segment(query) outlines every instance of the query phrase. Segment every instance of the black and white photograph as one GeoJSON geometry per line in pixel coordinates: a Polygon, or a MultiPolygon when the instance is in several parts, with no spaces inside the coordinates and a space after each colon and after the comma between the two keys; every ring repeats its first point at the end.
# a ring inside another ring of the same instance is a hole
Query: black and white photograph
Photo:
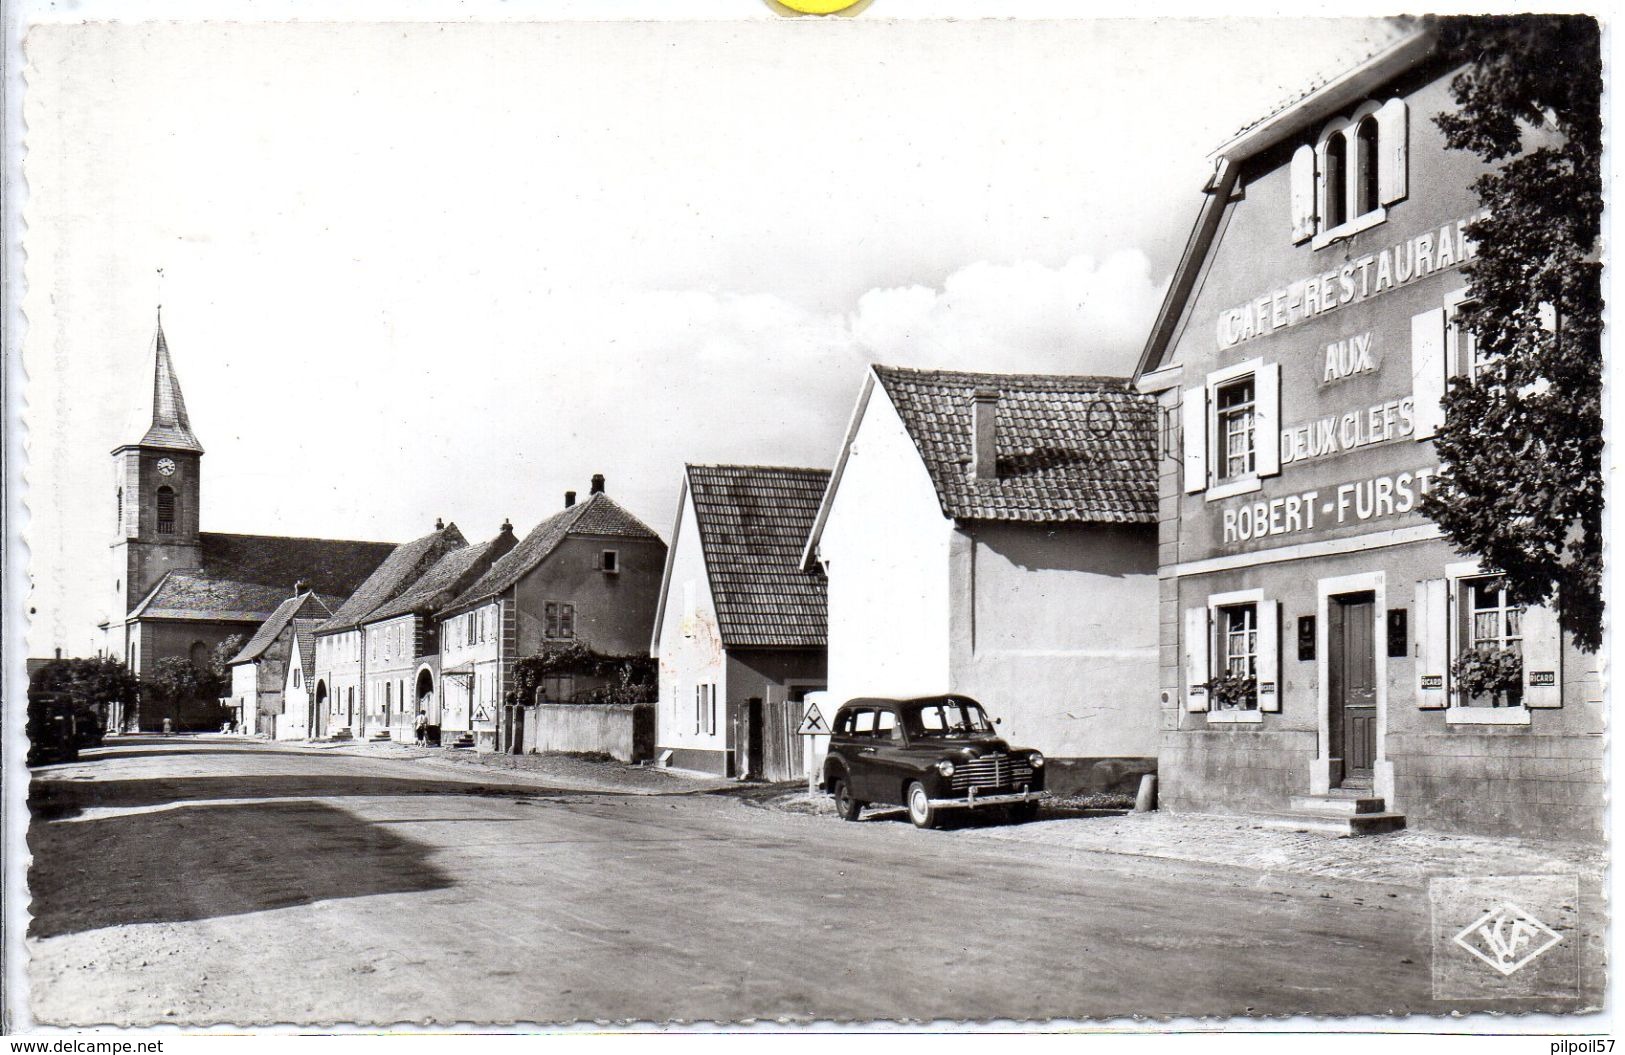
{"type": "Polygon", "coordinates": [[[1605,387],[1610,23],[1595,13],[1148,12],[914,0],[696,0],[666,4],[403,3],[400,10],[18,0],[6,13],[4,1034],[759,1032],[1234,1028],[1448,1032],[1582,1039],[1612,1031],[1609,744],[1613,387],[1605,387]]]}

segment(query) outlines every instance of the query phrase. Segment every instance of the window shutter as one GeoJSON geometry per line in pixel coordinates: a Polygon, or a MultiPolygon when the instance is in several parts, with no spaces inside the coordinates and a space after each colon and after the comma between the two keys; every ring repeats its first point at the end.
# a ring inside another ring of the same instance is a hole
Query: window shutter
{"type": "Polygon", "coordinates": [[[1401,99],[1393,98],[1386,103],[1375,113],[1378,129],[1378,190],[1381,204],[1387,205],[1407,197],[1408,139],[1407,106],[1401,99]]]}
{"type": "Polygon", "coordinates": [[[1524,680],[1524,706],[1531,708],[1557,708],[1562,706],[1562,682],[1561,669],[1562,645],[1559,621],[1555,612],[1547,606],[1529,606],[1523,611],[1521,623],[1523,638],[1524,680]]]}
{"type": "Polygon", "coordinates": [[[1283,694],[1279,679],[1279,642],[1280,610],[1279,602],[1272,600],[1262,600],[1257,607],[1257,622],[1258,630],[1256,664],[1256,677],[1259,707],[1261,711],[1269,713],[1281,712],[1283,694]]]}
{"type": "Polygon", "coordinates": [[[1441,307],[1412,316],[1412,372],[1415,431],[1414,438],[1418,441],[1433,437],[1442,426],[1444,415],[1442,401],[1449,372],[1446,351],[1445,310],[1441,307]]]}
{"type": "Polygon", "coordinates": [[[1447,581],[1443,579],[1417,581],[1414,609],[1416,644],[1415,678],[1417,706],[1422,709],[1444,709],[1448,704],[1448,670],[1449,658],[1448,635],[1448,600],[1447,581]]]}
{"type": "Polygon", "coordinates": [[[1187,695],[1187,711],[1195,713],[1208,711],[1209,705],[1206,684],[1209,678],[1211,639],[1208,608],[1204,607],[1186,609],[1185,632],[1187,695]]]}
{"type": "Polygon", "coordinates": [[[1262,366],[1254,376],[1255,391],[1254,434],[1256,472],[1261,478],[1280,474],[1280,364],[1273,363],[1262,366]]]}
{"type": "Polygon", "coordinates": [[[1182,409],[1184,490],[1188,493],[1200,492],[1207,487],[1207,393],[1204,386],[1185,390],[1182,409]]]}
{"type": "Polygon", "coordinates": [[[1298,148],[1291,161],[1290,180],[1292,239],[1293,244],[1299,244],[1314,236],[1316,219],[1315,157],[1314,148],[1306,144],[1298,148]]]}

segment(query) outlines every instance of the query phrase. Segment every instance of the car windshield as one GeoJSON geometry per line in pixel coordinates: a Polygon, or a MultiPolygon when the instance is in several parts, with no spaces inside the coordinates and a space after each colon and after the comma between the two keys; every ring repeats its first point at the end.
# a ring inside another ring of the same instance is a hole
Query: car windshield
{"type": "Polygon", "coordinates": [[[979,704],[969,699],[947,698],[926,703],[906,714],[910,736],[928,738],[957,738],[990,734],[994,729],[979,704]]]}

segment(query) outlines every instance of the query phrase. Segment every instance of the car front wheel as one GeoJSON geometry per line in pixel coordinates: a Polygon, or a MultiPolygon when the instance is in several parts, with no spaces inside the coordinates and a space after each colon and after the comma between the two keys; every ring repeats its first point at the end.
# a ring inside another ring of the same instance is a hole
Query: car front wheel
{"type": "Polygon", "coordinates": [[[863,804],[853,798],[848,780],[838,779],[835,783],[833,791],[838,815],[843,821],[858,821],[863,804]]]}
{"type": "Polygon", "coordinates": [[[910,784],[907,795],[908,816],[917,828],[927,829],[935,827],[937,822],[937,814],[930,802],[929,796],[922,783],[916,781],[910,784]]]}

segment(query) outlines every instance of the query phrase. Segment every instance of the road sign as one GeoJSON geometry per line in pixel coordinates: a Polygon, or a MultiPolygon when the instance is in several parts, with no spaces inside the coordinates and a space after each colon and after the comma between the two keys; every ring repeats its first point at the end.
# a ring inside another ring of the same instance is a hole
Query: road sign
{"type": "Polygon", "coordinates": [[[829,735],[830,730],[817,704],[811,704],[802,722],[797,731],[801,736],[829,735]]]}

